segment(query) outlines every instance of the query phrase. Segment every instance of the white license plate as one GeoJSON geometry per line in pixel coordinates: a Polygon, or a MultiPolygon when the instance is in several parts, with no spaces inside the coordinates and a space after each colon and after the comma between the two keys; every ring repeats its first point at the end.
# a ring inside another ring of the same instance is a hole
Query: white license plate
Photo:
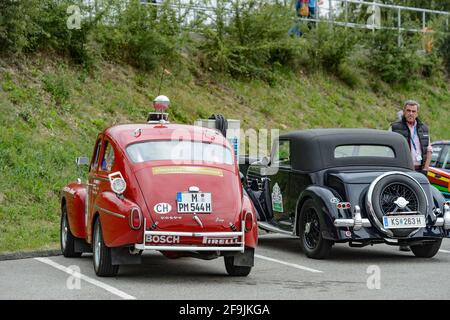
{"type": "Polygon", "coordinates": [[[425,227],[426,225],[425,216],[421,215],[411,215],[407,216],[384,216],[383,219],[383,224],[385,229],[395,229],[410,228],[414,228],[425,227]]]}
{"type": "Polygon", "coordinates": [[[181,192],[177,192],[177,213],[212,213],[212,198],[211,193],[197,193],[181,192]]]}

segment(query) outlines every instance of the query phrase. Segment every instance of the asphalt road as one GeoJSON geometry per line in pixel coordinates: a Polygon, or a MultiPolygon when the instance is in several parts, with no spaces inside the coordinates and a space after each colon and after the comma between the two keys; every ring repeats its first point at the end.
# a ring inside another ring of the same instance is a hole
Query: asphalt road
{"type": "Polygon", "coordinates": [[[282,235],[266,234],[260,235],[259,246],[256,252],[255,265],[250,275],[244,278],[229,277],[226,273],[222,258],[209,261],[186,258],[170,260],[158,253],[145,253],[144,263],[139,266],[122,266],[116,278],[98,278],[94,273],[91,255],[86,254],[79,258],[70,259],[59,256],[55,257],[0,261],[0,299],[155,299],[160,300],[177,299],[231,299],[235,300],[260,299],[416,299],[450,299],[450,278],[448,274],[450,267],[450,239],[445,239],[439,253],[432,259],[415,258],[411,252],[400,252],[397,247],[384,245],[362,248],[351,248],[346,245],[334,245],[330,260],[320,261],[308,259],[301,251],[297,239],[282,235]],[[82,275],[76,276],[70,274],[73,265],[77,268],[82,275]]]}

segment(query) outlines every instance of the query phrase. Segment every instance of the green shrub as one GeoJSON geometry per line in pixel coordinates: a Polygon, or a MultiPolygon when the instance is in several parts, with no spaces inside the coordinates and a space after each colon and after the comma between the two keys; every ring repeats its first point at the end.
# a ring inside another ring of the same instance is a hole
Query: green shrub
{"type": "MultiPolygon", "coordinates": [[[[56,0],[2,0],[0,3],[0,51],[15,53],[22,53],[33,52],[39,50],[54,50],[58,53],[72,58],[74,62],[86,65],[90,65],[92,60],[87,47],[89,36],[95,25],[95,21],[86,18],[82,20],[82,24],[80,29],[68,29],[67,24],[69,16],[66,9],[75,2],[67,0],[54,1],[56,0]]],[[[82,5],[80,8],[85,9],[82,5]]],[[[84,10],[83,14],[87,14],[84,10]]]]}
{"type": "Polygon", "coordinates": [[[148,5],[143,5],[137,0],[132,0],[124,7],[124,1],[118,1],[116,5],[110,7],[110,11],[106,15],[111,19],[116,16],[112,23],[109,23],[98,26],[96,34],[96,40],[100,43],[102,55],[105,58],[114,61],[124,61],[136,67],[147,71],[154,69],[161,63],[170,63],[177,55],[177,48],[179,44],[179,22],[176,18],[175,13],[167,3],[160,7],[148,5]]]}
{"type": "Polygon", "coordinates": [[[203,28],[202,33],[205,38],[198,47],[203,54],[204,58],[203,64],[207,69],[230,74],[235,77],[241,77],[258,78],[271,81],[273,77],[273,71],[279,66],[294,66],[296,58],[299,53],[298,39],[293,39],[288,36],[288,30],[290,26],[289,18],[290,12],[288,8],[280,5],[264,5],[258,6],[258,1],[232,1],[232,18],[228,21],[226,17],[227,13],[224,7],[224,1],[218,1],[218,5],[215,13],[217,17],[214,28],[203,28]]]}
{"type": "Polygon", "coordinates": [[[446,71],[448,76],[450,76],[450,33],[446,33],[448,34],[440,34],[436,42],[437,42],[436,48],[440,57],[442,57],[446,71]]]}
{"type": "Polygon", "coordinates": [[[304,47],[309,56],[308,67],[316,69],[319,68],[337,75],[345,68],[342,66],[350,55],[354,47],[358,40],[357,33],[350,29],[345,29],[341,27],[332,27],[326,23],[319,23],[316,28],[307,33],[305,36],[307,40],[304,47]]]}
{"type": "Polygon", "coordinates": [[[367,67],[384,81],[388,83],[405,83],[418,77],[421,69],[420,58],[417,52],[421,49],[420,42],[417,36],[402,35],[403,44],[399,46],[397,32],[390,30],[377,30],[368,37],[367,45],[369,48],[367,60],[367,67]]]}
{"type": "MultiPolygon", "coordinates": [[[[38,22],[44,32],[44,36],[41,36],[39,43],[40,50],[50,47],[62,55],[70,57],[75,63],[90,66],[93,58],[90,53],[88,47],[89,37],[95,26],[95,19],[84,18],[81,22],[80,29],[69,29],[67,23],[69,16],[67,12],[68,7],[73,4],[73,1],[65,0],[59,1],[49,0],[45,0],[40,3],[41,10],[38,22]]],[[[87,8],[81,5],[81,14],[87,14],[87,8]]]]}
{"type": "Polygon", "coordinates": [[[38,18],[40,13],[38,0],[21,1],[13,0],[2,0],[0,3],[0,52],[20,53],[34,50],[36,46],[38,38],[43,34],[43,30],[36,21],[38,18]]]}
{"type": "Polygon", "coordinates": [[[46,76],[43,80],[45,90],[50,93],[51,96],[56,105],[60,106],[62,105],[68,100],[70,96],[70,92],[69,92],[65,83],[64,78],[55,76],[46,76]]]}

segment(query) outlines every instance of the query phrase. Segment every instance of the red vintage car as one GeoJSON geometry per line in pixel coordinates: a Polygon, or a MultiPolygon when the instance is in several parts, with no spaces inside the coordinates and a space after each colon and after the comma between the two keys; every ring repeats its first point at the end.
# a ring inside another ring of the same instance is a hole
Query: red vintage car
{"type": "Polygon", "coordinates": [[[105,130],[98,135],[90,163],[87,158],[77,158],[78,164],[89,164],[88,183],[73,182],[63,188],[61,204],[61,249],[65,257],[78,257],[84,252],[93,252],[94,269],[98,276],[116,276],[121,264],[140,264],[142,251],[155,250],[170,258],[189,256],[204,259],[212,259],[223,255],[227,274],[234,276],[247,276],[251,271],[258,237],[255,210],[242,186],[241,179],[233,150],[226,138],[218,131],[195,126],[172,124],[163,120],[137,124],[116,125],[105,130]]]}

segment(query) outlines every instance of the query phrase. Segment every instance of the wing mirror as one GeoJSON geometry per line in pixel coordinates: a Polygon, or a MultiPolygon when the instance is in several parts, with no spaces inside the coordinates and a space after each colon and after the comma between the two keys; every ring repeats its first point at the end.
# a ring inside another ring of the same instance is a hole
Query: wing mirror
{"type": "Polygon", "coordinates": [[[261,165],[266,166],[268,166],[270,163],[270,158],[267,156],[263,156],[261,160],[260,161],[261,165]]]}
{"type": "Polygon", "coordinates": [[[76,162],[77,166],[88,166],[89,164],[89,159],[87,157],[81,156],[76,158],[76,162]]]}

